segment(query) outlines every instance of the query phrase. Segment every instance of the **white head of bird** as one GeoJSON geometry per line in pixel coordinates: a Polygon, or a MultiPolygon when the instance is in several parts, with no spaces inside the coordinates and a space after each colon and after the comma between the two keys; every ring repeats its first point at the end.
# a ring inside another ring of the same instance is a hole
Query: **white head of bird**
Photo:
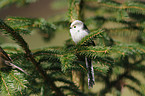
{"type": "Polygon", "coordinates": [[[70,30],[71,36],[73,40],[76,44],[83,38],[90,33],[89,32],[89,31],[83,22],[79,20],[76,20],[72,22],[70,28],[70,30]]]}

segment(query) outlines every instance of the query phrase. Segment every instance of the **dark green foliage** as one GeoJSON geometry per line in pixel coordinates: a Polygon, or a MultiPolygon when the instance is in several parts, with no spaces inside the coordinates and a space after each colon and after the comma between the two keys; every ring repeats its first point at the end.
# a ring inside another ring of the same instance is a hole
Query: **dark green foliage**
{"type": "Polygon", "coordinates": [[[42,35],[45,40],[49,40],[54,36],[55,26],[52,24],[48,23],[45,19],[41,18],[37,19],[38,18],[30,18],[14,17],[7,17],[5,20],[8,24],[10,26],[14,29],[16,30],[14,31],[24,34],[30,34],[31,31],[32,33],[32,29],[36,28],[40,30],[40,34],[42,35]]]}
{"type": "Polygon", "coordinates": [[[98,38],[101,37],[102,33],[102,30],[98,30],[95,32],[91,33],[80,41],[77,45],[80,46],[78,45],[83,45],[87,44],[88,45],[87,43],[90,43],[94,38],[98,38]]]}
{"type": "Polygon", "coordinates": [[[61,67],[62,71],[64,71],[69,68],[71,68],[72,64],[73,66],[73,61],[76,60],[77,57],[73,54],[66,54],[68,55],[64,55],[60,58],[62,69],[61,67]]]}
{"type": "MultiPolygon", "coordinates": [[[[26,96],[32,95],[43,96],[58,96],[71,95],[86,96],[90,95],[97,96],[105,96],[108,92],[115,96],[119,96],[125,91],[122,91],[125,87],[135,92],[140,96],[144,96],[145,94],[142,87],[138,88],[145,83],[133,73],[140,74],[140,77],[144,78],[145,66],[144,64],[145,60],[145,8],[145,2],[138,1],[118,2],[114,0],[69,0],[68,17],[64,16],[63,20],[55,20],[54,24],[50,23],[42,18],[35,18],[13,17],[8,17],[3,20],[0,19],[0,32],[7,34],[7,36],[13,39],[17,42],[19,46],[14,46],[6,45],[1,47],[9,54],[13,61],[12,62],[26,71],[31,75],[29,76],[17,70],[12,69],[8,71],[8,68],[4,71],[0,69],[0,95],[6,95],[17,96],[21,95],[26,96]],[[30,50],[28,44],[21,35],[24,34],[26,35],[31,33],[35,29],[39,29],[39,31],[44,40],[50,40],[54,35],[55,31],[60,25],[63,30],[66,29],[69,31],[69,26],[73,20],[78,19],[84,20],[84,21],[90,31],[90,34],[82,39],[77,45],[70,39],[65,42],[64,46],[60,47],[49,47],[38,49],[30,50]],[[96,85],[98,81],[103,86],[101,90],[97,85],[98,92],[92,92],[85,88],[87,84],[86,78],[87,76],[87,71],[84,60],[84,56],[85,57],[92,59],[94,68],[95,79],[96,85]],[[83,85],[77,86],[76,82],[72,80],[73,76],[72,72],[78,72],[78,76],[82,81],[83,85]],[[87,11],[93,12],[93,16],[81,16],[85,14],[83,14],[82,9],[88,15],[87,11]],[[93,42],[92,41],[96,42],[96,46],[85,46],[93,42]],[[83,87],[84,87],[80,90],[79,87],[83,87]]],[[[32,2],[31,0],[21,0],[24,2],[19,2],[19,0],[15,0],[12,2],[8,2],[7,5],[16,3],[21,5],[32,2]]],[[[0,7],[1,8],[6,5],[0,6],[0,7]]]]}

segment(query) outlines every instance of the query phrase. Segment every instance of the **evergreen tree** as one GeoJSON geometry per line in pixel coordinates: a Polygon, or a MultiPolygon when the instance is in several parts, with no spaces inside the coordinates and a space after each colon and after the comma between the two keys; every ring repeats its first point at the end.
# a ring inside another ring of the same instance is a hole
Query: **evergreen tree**
{"type": "MultiPolygon", "coordinates": [[[[145,28],[145,2],[137,1],[132,1],[120,2],[113,0],[68,0],[69,7],[67,16],[64,16],[63,21],[62,19],[56,20],[53,24],[46,20],[42,18],[35,18],[13,17],[8,17],[4,19],[5,20],[0,19],[0,33],[5,34],[12,39],[20,46],[9,46],[11,45],[4,46],[0,45],[11,58],[13,63],[20,67],[24,70],[31,75],[27,75],[22,72],[8,68],[0,68],[0,95],[4,96],[8,95],[9,96],[27,96],[31,95],[44,96],[63,96],[67,95],[88,96],[104,96],[107,94],[112,94],[115,96],[121,96],[124,91],[121,91],[125,88],[127,88],[134,92],[139,96],[145,96],[145,83],[138,78],[137,74],[144,78],[145,76],[144,71],[145,73],[145,28]],[[76,45],[74,43],[71,39],[67,40],[64,46],[56,47],[57,46],[48,47],[37,49],[30,50],[28,43],[22,36],[23,34],[27,35],[31,33],[33,29],[38,29],[44,34],[48,36],[43,36],[44,40],[50,40],[59,26],[63,29],[67,28],[69,32],[69,26],[72,21],[77,19],[82,20],[88,27],[91,33],[83,39],[76,45]],[[86,56],[93,60],[95,75],[96,85],[94,86],[95,91],[91,91],[87,87],[87,70],[84,61],[80,61],[79,57],[83,57],[86,56]],[[94,40],[97,46],[85,46],[90,40],[94,40]],[[98,87],[98,82],[104,86],[102,88],[98,87]]],[[[0,8],[13,4],[23,5],[34,2],[36,0],[0,0],[0,8]]]]}

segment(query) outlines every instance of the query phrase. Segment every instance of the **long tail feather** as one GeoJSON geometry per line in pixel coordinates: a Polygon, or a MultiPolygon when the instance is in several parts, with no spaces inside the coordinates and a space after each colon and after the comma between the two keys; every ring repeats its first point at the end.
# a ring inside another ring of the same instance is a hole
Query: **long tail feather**
{"type": "Polygon", "coordinates": [[[85,58],[86,63],[86,67],[88,70],[88,87],[90,88],[94,87],[92,86],[95,85],[94,72],[92,62],[90,58],[89,60],[86,56],[85,58]]]}

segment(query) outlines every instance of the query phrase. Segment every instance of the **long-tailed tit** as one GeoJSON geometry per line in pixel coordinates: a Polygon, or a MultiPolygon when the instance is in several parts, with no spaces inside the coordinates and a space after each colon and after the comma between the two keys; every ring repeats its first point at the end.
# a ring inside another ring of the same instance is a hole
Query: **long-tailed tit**
{"type": "MultiPolygon", "coordinates": [[[[89,34],[90,33],[88,29],[83,22],[79,20],[76,20],[72,22],[70,27],[70,31],[72,39],[76,44],[83,38],[89,34]]],[[[93,87],[94,83],[95,85],[94,72],[92,62],[92,60],[86,57],[85,56],[86,67],[88,71],[88,85],[89,89],[91,87],[93,87]]],[[[91,45],[95,46],[95,44],[92,40],[91,42],[92,43],[87,45],[91,45]]]]}

